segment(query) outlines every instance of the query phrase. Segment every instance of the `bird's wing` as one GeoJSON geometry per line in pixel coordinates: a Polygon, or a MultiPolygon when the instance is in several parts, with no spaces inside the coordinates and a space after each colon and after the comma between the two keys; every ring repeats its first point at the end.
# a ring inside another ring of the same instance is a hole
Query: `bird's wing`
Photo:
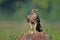
{"type": "Polygon", "coordinates": [[[37,16],[37,22],[40,22],[40,19],[38,15],[37,16]]]}
{"type": "Polygon", "coordinates": [[[27,22],[29,22],[29,19],[30,15],[28,15],[27,18],[27,22]]]}

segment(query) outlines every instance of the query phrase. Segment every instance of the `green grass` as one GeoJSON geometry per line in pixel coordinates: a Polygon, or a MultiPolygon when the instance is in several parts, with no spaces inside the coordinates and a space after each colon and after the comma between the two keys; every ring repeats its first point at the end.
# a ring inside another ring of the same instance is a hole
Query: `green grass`
{"type": "Polygon", "coordinates": [[[52,40],[60,40],[60,33],[59,29],[60,31],[60,26],[53,26],[53,23],[52,25],[48,24],[47,23],[46,29],[45,27],[44,32],[46,32],[47,33],[49,38],[52,40]]]}
{"type": "MultiPolygon", "coordinates": [[[[0,24],[0,40],[17,40],[17,38],[18,38],[23,34],[28,32],[29,30],[29,26],[26,21],[17,22],[16,20],[15,22],[13,21],[8,22],[10,21],[3,21],[5,22],[1,21],[0,24]]],[[[60,40],[60,30],[59,32],[60,28],[60,25],[59,27],[55,27],[52,25],[43,21],[41,21],[41,24],[43,28],[45,33],[47,33],[49,38],[52,40],[60,40]]]]}
{"type": "Polygon", "coordinates": [[[0,40],[15,40],[22,35],[22,34],[27,32],[28,28],[26,25],[27,24],[23,21],[24,22],[9,22],[5,21],[3,22],[4,21],[0,22],[0,40]]]}

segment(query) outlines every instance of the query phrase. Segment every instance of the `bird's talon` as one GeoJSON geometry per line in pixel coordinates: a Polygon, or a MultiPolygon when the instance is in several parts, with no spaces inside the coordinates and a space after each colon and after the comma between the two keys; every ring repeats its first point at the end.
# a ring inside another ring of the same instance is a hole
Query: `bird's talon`
{"type": "Polygon", "coordinates": [[[33,33],[33,31],[29,30],[29,33],[33,33]]]}
{"type": "Polygon", "coordinates": [[[34,30],[34,34],[35,33],[38,31],[34,30]]]}

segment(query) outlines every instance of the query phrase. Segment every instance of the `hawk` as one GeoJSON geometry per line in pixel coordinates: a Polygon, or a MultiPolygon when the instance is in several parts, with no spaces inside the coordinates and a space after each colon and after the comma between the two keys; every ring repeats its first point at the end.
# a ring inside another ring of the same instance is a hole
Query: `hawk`
{"type": "Polygon", "coordinates": [[[34,24],[34,30],[39,31],[37,32],[41,32],[42,31],[40,23],[40,21],[39,17],[36,12],[39,10],[35,9],[32,9],[32,10],[27,16],[27,22],[28,22],[30,26],[30,30],[32,31],[33,27],[32,27],[34,24]]]}

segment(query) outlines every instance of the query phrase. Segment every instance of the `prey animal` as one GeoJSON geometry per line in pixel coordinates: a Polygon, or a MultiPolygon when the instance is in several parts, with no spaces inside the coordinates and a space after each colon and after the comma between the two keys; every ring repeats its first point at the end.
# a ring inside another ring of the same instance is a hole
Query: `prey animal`
{"type": "Polygon", "coordinates": [[[36,31],[41,32],[42,31],[42,28],[40,22],[39,16],[37,15],[37,11],[39,11],[37,9],[32,9],[30,13],[27,15],[27,21],[29,23],[29,26],[30,26],[30,32],[32,32],[32,28],[36,32],[36,31]],[[33,27],[34,24],[34,27],[33,27]],[[34,29],[33,28],[34,28],[34,29]]]}

